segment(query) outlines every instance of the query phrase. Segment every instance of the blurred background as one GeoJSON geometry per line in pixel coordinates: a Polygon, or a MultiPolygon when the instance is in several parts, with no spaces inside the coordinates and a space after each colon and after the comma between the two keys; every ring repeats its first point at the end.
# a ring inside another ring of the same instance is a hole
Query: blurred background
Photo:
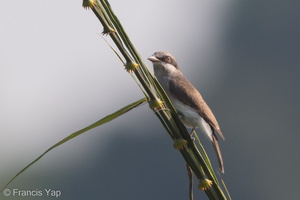
{"type": "MultiPolygon", "coordinates": [[[[225,164],[225,172],[222,176],[233,198],[247,200],[257,199],[270,200],[285,199],[296,200],[300,198],[299,185],[300,151],[299,118],[300,36],[299,11],[300,2],[264,1],[214,1],[174,1],[170,0],[145,2],[136,0],[121,1],[111,0],[110,3],[136,47],[152,71],[151,63],[145,59],[157,50],[166,50],[175,55],[182,71],[200,91],[216,116],[227,141],[220,142],[225,164]]],[[[51,146],[68,135],[94,122],[143,96],[133,79],[125,72],[122,64],[101,37],[102,28],[92,11],[83,9],[81,0],[49,1],[2,1],[0,8],[0,113],[0,184],[1,188],[20,170],[51,146]]],[[[49,153],[10,184],[9,189],[43,190],[48,189],[61,191],[60,199],[103,199],[107,200],[124,199],[188,199],[188,180],[184,161],[180,153],[173,149],[171,140],[156,117],[146,104],[113,121],[86,133],[68,142],[49,153]]],[[[217,170],[216,156],[208,140],[202,139],[213,164],[217,170]]],[[[195,199],[207,199],[204,193],[195,189],[195,199]]],[[[53,199],[44,192],[42,197],[26,197],[26,199],[53,199]]],[[[1,192],[0,199],[25,199],[19,196],[5,197],[1,192]]]]}

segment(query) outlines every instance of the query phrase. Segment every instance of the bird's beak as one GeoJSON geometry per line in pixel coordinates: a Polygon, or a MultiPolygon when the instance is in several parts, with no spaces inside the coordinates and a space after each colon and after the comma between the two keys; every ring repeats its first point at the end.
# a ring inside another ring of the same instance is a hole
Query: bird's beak
{"type": "Polygon", "coordinates": [[[151,56],[147,58],[149,59],[147,60],[150,60],[152,62],[159,62],[159,59],[155,58],[157,57],[151,56]]]}

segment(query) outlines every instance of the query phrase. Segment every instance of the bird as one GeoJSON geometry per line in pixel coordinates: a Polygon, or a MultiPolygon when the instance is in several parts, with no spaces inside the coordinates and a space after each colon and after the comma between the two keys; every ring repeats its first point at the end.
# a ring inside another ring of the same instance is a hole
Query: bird
{"type": "Polygon", "coordinates": [[[214,115],[200,93],[193,85],[183,74],[180,70],[178,66],[177,62],[174,56],[168,52],[164,51],[159,51],[147,58],[152,62],[155,76],[167,94],[178,114],[180,121],[184,124],[186,128],[192,128],[191,135],[197,127],[207,137],[212,144],[216,153],[219,165],[220,171],[224,174],[224,167],[222,155],[220,149],[218,142],[217,133],[224,141],[225,139],[220,129],[220,127],[214,115]]]}

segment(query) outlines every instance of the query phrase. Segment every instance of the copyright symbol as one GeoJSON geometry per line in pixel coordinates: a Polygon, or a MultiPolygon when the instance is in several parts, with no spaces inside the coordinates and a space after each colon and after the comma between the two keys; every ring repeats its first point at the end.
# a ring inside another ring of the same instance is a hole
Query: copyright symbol
{"type": "Polygon", "coordinates": [[[11,190],[7,188],[3,190],[3,194],[6,196],[10,196],[11,194],[11,190]]]}

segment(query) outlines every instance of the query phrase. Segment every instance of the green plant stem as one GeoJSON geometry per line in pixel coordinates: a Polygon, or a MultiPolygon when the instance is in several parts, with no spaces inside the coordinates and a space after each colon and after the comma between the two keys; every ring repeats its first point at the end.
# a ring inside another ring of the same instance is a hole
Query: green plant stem
{"type": "Polygon", "coordinates": [[[187,141],[187,143],[180,151],[186,162],[189,165],[199,181],[203,180],[207,178],[213,182],[212,186],[207,190],[205,191],[209,199],[227,199],[219,185],[213,170],[203,157],[197,148],[183,124],[181,123],[173,106],[165,92],[156,79],[148,70],[142,59],[131,42],[120,22],[112,10],[110,5],[107,0],[98,0],[96,5],[92,9],[104,28],[104,34],[106,30],[114,30],[107,33],[112,39],[121,53],[125,57],[126,63],[138,63],[139,67],[134,72],[135,75],[148,95],[150,100],[149,102],[163,100],[164,103],[162,107],[158,108],[152,108],[159,119],[173,140],[179,139],[183,139],[187,141]]]}

